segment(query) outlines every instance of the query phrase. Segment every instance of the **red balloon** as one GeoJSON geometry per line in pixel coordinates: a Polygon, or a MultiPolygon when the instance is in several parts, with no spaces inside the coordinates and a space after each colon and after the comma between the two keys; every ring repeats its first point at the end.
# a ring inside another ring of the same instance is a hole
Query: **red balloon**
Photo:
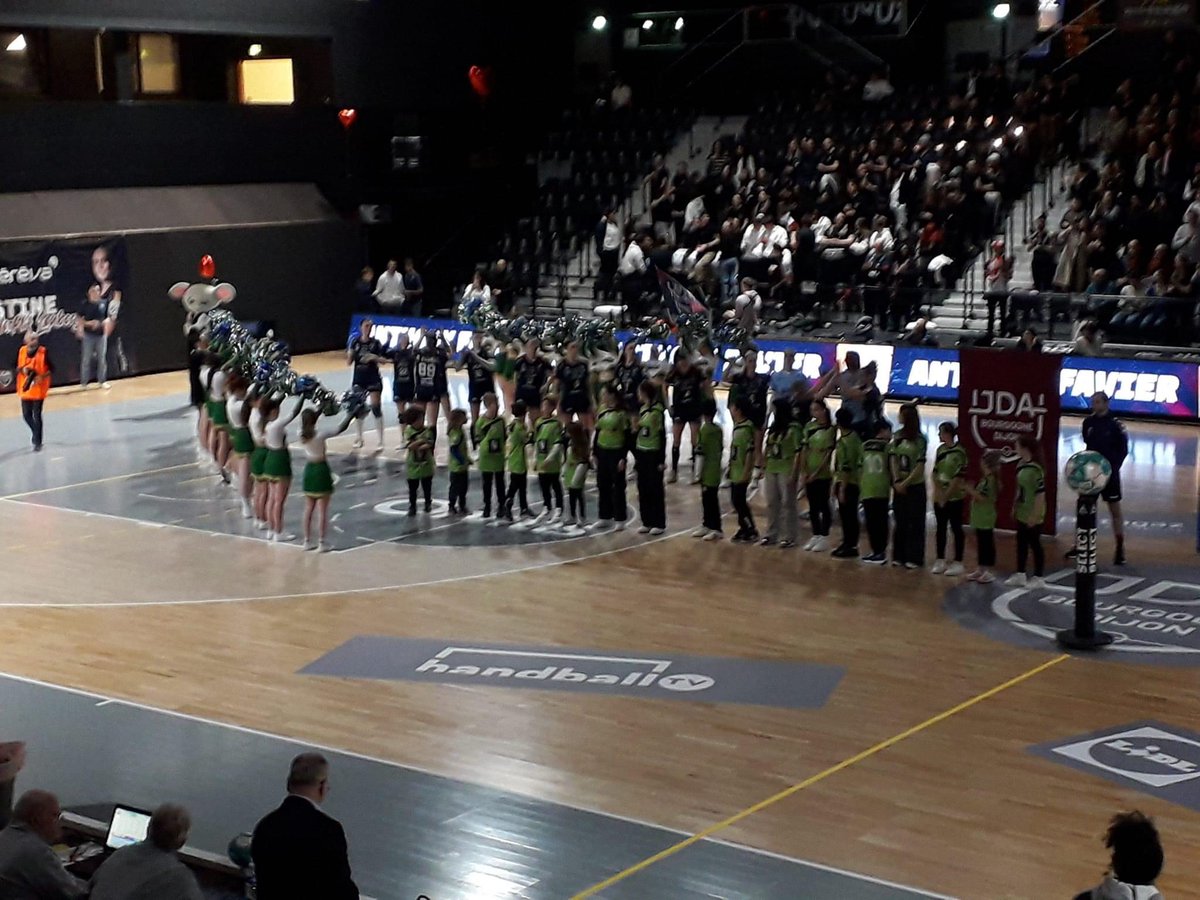
{"type": "Polygon", "coordinates": [[[487,98],[491,92],[491,71],[490,67],[471,66],[468,72],[468,79],[474,92],[481,98],[487,98]]]}
{"type": "Polygon", "coordinates": [[[213,279],[216,273],[215,262],[211,255],[206,254],[201,257],[199,265],[199,273],[202,279],[213,279]]]}
{"type": "Polygon", "coordinates": [[[338,111],[338,118],[344,129],[348,129],[353,125],[357,118],[357,111],[352,108],[346,108],[338,111]]]}

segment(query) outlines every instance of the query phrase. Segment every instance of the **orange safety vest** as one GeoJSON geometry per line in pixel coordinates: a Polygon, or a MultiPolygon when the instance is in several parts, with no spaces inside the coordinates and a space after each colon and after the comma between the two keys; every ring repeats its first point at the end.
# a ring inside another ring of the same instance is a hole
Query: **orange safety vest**
{"type": "Polygon", "coordinates": [[[27,347],[23,345],[19,350],[18,359],[18,369],[16,376],[18,396],[23,400],[43,400],[47,395],[50,387],[51,377],[44,346],[39,346],[30,358],[27,347]],[[35,375],[31,382],[28,373],[21,371],[26,368],[32,369],[35,375]]]}

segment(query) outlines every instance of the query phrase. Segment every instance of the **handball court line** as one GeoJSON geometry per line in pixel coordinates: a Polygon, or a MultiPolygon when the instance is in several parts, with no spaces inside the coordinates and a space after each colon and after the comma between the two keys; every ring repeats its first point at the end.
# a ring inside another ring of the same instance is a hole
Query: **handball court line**
{"type": "Polygon", "coordinates": [[[42,488],[5,495],[0,500],[15,500],[47,493],[129,479],[141,476],[173,471],[198,466],[198,462],[194,461],[141,471],[115,475],[74,483],[42,488]]]}
{"type": "MultiPolygon", "coordinates": [[[[674,835],[687,836],[688,832],[644,820],[574,803],[546,799],[528,791],[510,788],[499,788],[480,780],[454,777],[432,769],[319,743],[130,700],[11,673],[0,672],[0,678],[20,683],[79,696],[98,701],[95,705],[101,707],[116,704],[147,712],[289,744],[304,749],[318,751],[468,785],[504,794],[510,794],[534,801],[589,814],[674,835]]],[[[951,897],[868,875],[719,838],[706,837],[707,842],[736,850],[853,878],[860,881],[905,890],[933,900],[956,900],[951,897]]]]}
{"type": "Polygon", "coordinates": [[[884,751],[976,705],[1026,681],[1070,658],[1070,654],[1061,654],[930,718],[890,737],[808,778],[778,792],[710,826],[574,895],[570,900],[585,900],[701,841],[706,840],[743,820],[776,804],[807,788],[884,751]]]}

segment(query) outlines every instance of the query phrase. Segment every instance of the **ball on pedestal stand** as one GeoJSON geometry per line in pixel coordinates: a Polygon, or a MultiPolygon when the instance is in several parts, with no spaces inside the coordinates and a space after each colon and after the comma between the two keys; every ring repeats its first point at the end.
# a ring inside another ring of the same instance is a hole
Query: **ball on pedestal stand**
{"type": "Polygon", "coordinates": [[[1067,460],[1064,473],[1067,485],[1078,494],[1075,537],[1075,619],[1074,628],[1057,632],[1057,643],[1065,649],[1080,650],[1096,650],[1113,642],[1114,635],[1095,629],[1095,584],[1097,572],[1097,498],[1111,476],[1111,465],[1100,453],[1085,450],[1075,453],[1067,460]]]}

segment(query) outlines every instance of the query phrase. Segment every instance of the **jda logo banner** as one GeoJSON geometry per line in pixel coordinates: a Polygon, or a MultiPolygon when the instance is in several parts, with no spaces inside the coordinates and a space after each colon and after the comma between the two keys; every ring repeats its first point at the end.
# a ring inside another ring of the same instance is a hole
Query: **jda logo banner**
{"type": "Polygon", "coordinates": [[[969,458],[972,478],[978,477],[980,456],[989,448],[1001,451],[1006,465],[1001,475],[1001,493],[997,504],[998,528],[1014,529],[1016,525],[1012,512],[1018,462],[1017,443],[1021,437],[1034,439],[1040,448],[1042,463],[1045,469],[1046,512],[1045,527],[1048,533],[1055,532],[1058,435],[1060,405],[1057,387],[1061,357],[1038,354],[1024,354],[1019,365],[1003,366],[995,364],[1000,359],[994,351],[970,349],[960,353],[959,436],[969,458]]]}

